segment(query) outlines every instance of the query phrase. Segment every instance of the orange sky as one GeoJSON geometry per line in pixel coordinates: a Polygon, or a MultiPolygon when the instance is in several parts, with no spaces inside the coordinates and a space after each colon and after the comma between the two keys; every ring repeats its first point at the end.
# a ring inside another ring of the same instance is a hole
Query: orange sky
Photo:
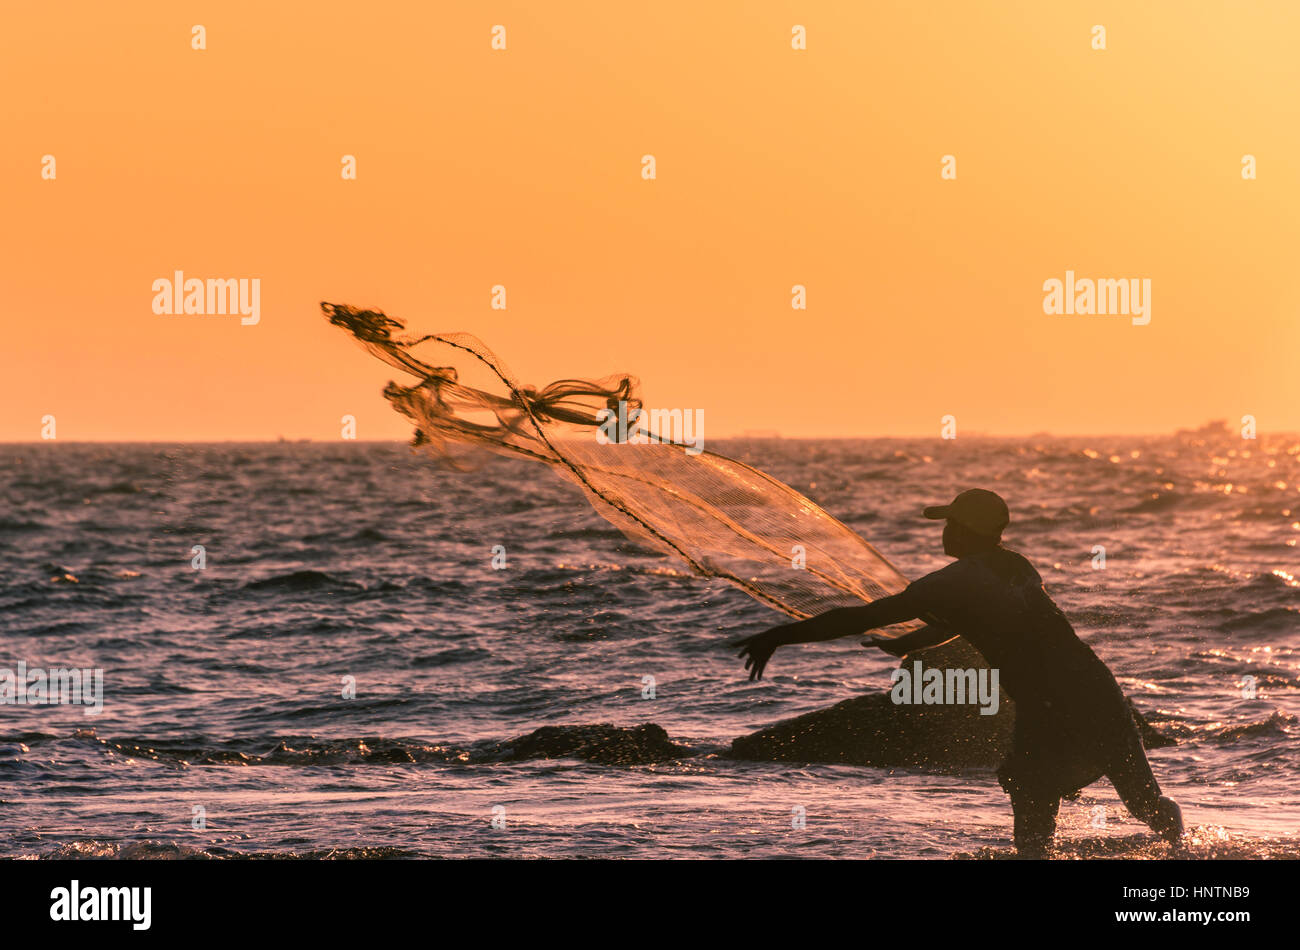
{"type": "Polygon", "coordinates": [[[422,330],[476,332],[526,381],[632,372],[645,380],[647,405],[704,410],[707,438],[750,428],[800,435],[938,435],[941,415],[954,414],[960,432],[1151,432],[1253,413],[1263,432],[1300,429],[1300,260],[1300,4],[1262,3],[670,2],[315,3],[309,6],[224,2],[9,4],[1,16],[0,280],[6,333],[0,380],[0,440],[39,439],[42,415],[55,414],[60,440],[338,438],[342,414],[356,415],[360,439],[405,438],[410,430],[379,395],[391,373],[319,317],[320,299],[380,308],[422,330]],[[179,269],[191,277],[261,278],[261,323],[244,327],[237,316],[155,315],[152,282],[179,269]],[[1151,279],[1153,319],[1043,314],[1043,282],[1070,269],[1081,277],[1151,279]],[[509,310],[490,310],[490,287],[505,284],[509,310]],[[791,285],[808,286],[808,310],[791,310],[791,285]],[[790,50],[792,25],[808,27],[808,50],[790,50]],[[642,181],[640,157],[656,155],[658,180],[642,181]],[[190,49],[191,25],[207,27],[207,50],[190,49]],[[357,156],[358,180],[340,178],[342,155],[357,156]],[[956,155],[957,180],[940,180],[942,155],[956,155]],[[1256,155],[1259,180],[1242,180],[1241,157],[1256,155]],[[506,26],[507,50],[490,49],[492,25],[506,26]],[[1091,49],[1092,25],[1106,26],[1107,50],[1091,49]],[[43,155],[56,156],[57,179],[41,180],[43,155]]]}

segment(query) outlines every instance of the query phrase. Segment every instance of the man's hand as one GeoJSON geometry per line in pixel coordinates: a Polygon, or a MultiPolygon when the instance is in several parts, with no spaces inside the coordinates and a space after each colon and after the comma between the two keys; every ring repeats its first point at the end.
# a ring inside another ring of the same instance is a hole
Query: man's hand
{"type": "Polygon", "coordinates": [[[787,627],[779,626],[739,641],[732,645],[741,647],[738,656],[745,657],[745,668],[750,671],[749,680],[761,680],[765,668],[776,648],[787,643],[784,637],[787,627]]]}
{"type": "Polygon", "coordinates": [[[871,636],[862,641],[862,645],[867,648],[876,647],[889,654],[900,658],[905,655],[908,651],[905,645],[900,644],[899,640],[894,638],[887,638],[876,636],[871,636]]]}

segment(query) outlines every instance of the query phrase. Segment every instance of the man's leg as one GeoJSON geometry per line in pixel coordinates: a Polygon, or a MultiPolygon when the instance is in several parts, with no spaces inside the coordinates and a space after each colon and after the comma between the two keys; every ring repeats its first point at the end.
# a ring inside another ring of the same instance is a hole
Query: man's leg
{"type": "Polygon", "coordinates": [[[1045,858],[1054,837],[1059,806],[1059,798],[1032,793],[1020,792],[1011,795],[1014,819],[1014,843],[1018,855],[1027,858],[1045,858]]]}
{"type": "Polygon", "coordinates": [[[1014,843],[1018,856],[1029,858],[1045,858],[1054,836],[1061,797],[1044,790],[1033,778],[1024,758],[1013,755],[998,772],[999,782],[1009,795],[1013,810],[1014,843]]]}
{"type": "Polygon", "coordinates": [[[1172,844],[1177,843],[1183,831],[1183,826],[1180,809],[1172,799],[1162,795],[1134,726],[1131,736],[1125,736],[1123,750],[1116,763],[1106,774],[1128,811],[1172,844]]]}

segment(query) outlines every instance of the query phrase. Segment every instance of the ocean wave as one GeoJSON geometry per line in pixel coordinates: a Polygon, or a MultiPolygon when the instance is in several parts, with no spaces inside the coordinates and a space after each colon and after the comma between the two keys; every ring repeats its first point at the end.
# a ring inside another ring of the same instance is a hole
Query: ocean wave
{"type": "Polygon", "coordinates": [[[1281,739],[1292,741],[1291,727],[1296,725],[1297,717],[1275,708],[1266,718],[1228,724],[1221,722],[1195,723],[1183,721],[1170,721],[1163,727],[1166,732],[1182,741],[1195,742],[1206,742],[1216,745],[1227,745],[1255,739],[1281,739]]]}
{"type": "Polygon", "coordinates": [[[93,729],[82,729],[69,738],[30,733],[24,744],[27,749],[69,740],[131,759],[178,765],[289,766],[380,765],[438,763],[484,764],[552,759],[574,759],[609,766],[642,765],[695,756],[700,751],[672,741],[664,728],[651,722],[628,728],[603,723],[545,726],[524,735],[502,741],[486,740],[461,747],[408,739],[365,738],[323,739],[313,736],[294,736],[262,740],[156,740],[137,738],[100,738],[93,729]]]}
{"type": "MultiPolygon", "coordinates": [[[[1231,616],[1217,625],[1216,629],[1226,633],[1231,632],[1247,631],[1264,634],[1283,633],[1295,634],[1300,627],[1300,610],[1289,607],[1275,607],[1260,611],[1233,611],[1231,616]]],[[[1281,586],[1281,580],[1276,583],[1281,586]]]]}
{"type": "MultiPolygon", "coordinates": [[[[1231,833],[1221,825],[1200,825],[1189,829],[1177,846],[1171,846],[1153,834],[1145,833],[1126,835],[1071,837],[1059,833],[1049,856],[1057,860],[1084,860],[1107,859],[1136,860],[1291,860],[1300,858],[1300,840],[1293,837],[1258,837],[1231,833]]],[[[959,860],[1005,860],[1018,858],[1013,849],[986,847],[973,852],[960,852],[952,856],[959,860]]]]}
{"type": "Polygon", "coordinates": [[[258,852],[239,851],[217,847],[204,848],[170,842],[148,841],[121,843],[90,839],[64,843],[49,851],[37,856],[42,860],[341,860],[402,859],[420,857],[419,853],[408,849],[388,846],[331,848],[296,851],[290,850],[258,852]]]}
{"type": "Polygon", "coordinates": [[[1224,726],[1218,728],[1210,727],[1211,731],[1206,734],[1206,739],[1212,743],[1221,744],[1264,738],[1290,738],[1291,734],[1289,728],[1297,724],[1297,717],[1276,709],[1264,720],[1224,726]]]}
{"type": "Polygon", "coordinates": [[[300,767],[375,764],[389,765],[462,760],[468,755],[464,750],[412,740],[379,738],[375,737],[330,740],[313,737],[287,737],[276,740],[229,740],[224,742],[98,738],[92,735],[82,735],[82,740],[124,757],[188,767],[198,765],[259,766],[296,766],[300,767]],[[263,751],[252,751],[257,746],[263,751]]]}

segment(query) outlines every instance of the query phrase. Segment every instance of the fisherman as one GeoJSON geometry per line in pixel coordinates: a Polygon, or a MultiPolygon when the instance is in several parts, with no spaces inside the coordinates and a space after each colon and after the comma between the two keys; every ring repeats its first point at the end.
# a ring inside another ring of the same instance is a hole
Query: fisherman
{"type": "Polygon", "coordinates": [[[1105,775],[1130,813],[1175,846],[1183,830],[1180,809],[1172,799],[1163,796],[1149,764],[1131,711],[1111,671],[1076,634],[1064,614],[1045,592],[1040,575],[1024,557],[1002,546],[1001,536],[1010,519],[1006,503],[994,492],[978,489],[961,492],[950,505],[926,507],[924,517],[944,521],[943,552],[958,560],[911,583],[904,591],[859,607],[836,608],[802,621],[785,624],[739,641],[751,681],[760,678],[774,651],[781,645],[827,641],[921,617],[928,625],[897,638],[871,637],[863,643],[899,657],[964,636],[1000,674],[1001,684],[1016,705],[1013,748],[998,772],[999,782],[1010,796],[1014,817],[1014,842],[1018,856],[1044,858],[1054,836],[1060,800],[1105,775]]]}

